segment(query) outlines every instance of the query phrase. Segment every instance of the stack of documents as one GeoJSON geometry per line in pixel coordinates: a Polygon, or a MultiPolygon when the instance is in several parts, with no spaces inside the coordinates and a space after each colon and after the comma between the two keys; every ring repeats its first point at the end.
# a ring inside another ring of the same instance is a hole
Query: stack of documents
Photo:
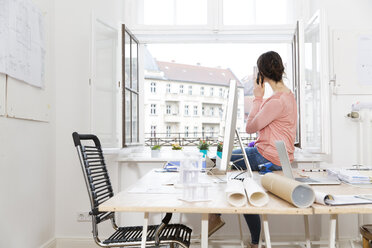
{"type": "Polygon", "coordinates": [[[340,169],[338,172],[338,178],[343,181],[348,183],[355,184],[371,184],[371,175],[368,174],[371,174],[367,171],[352,170],[344,169],[340,169]]]}

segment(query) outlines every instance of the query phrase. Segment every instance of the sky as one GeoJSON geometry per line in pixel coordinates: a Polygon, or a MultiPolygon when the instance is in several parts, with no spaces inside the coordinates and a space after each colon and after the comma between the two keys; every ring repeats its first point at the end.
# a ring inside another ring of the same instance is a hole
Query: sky
{"type": "Polygon", "coordinates": [[[160,61],[165,61],[195,65],[199,62],[201,66],[212,67],[230,68],[235,75],[240,79],[244,78],[245,76],[253,74],[253,68],[256,64],[257,58],[263,53],[272,50],[278,52],[282,58],[284,63],[287,64],[290,44],[249,44],[235,43],[225,44],[217,43],[215,44],[148,44],[147,46],[153,57],[160,61]]]}

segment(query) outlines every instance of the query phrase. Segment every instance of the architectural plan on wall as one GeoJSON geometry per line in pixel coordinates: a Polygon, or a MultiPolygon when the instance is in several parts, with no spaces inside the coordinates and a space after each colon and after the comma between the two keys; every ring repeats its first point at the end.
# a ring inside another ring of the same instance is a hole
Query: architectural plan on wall
{"type": "Polygon", "coordinates": [[[43,16],[40,10],[29,0],[0,0],[0,72],[7,74],[12,77],[38,87],[43,87],[44,77],[45,52],[44,29],[43,16]]]}
{"type": "Polygon", "coordinates": [[[363,85],[368,85],[372,86],[372,35],[365,35],[359,37],[358,42],[357,66],[357,70],[358,78],[359,83],[363,85]]]}

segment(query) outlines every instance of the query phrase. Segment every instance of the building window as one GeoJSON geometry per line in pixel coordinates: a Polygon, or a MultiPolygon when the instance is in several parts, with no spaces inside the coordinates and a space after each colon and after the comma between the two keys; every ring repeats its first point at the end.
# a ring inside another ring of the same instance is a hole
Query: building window
{"type": "Polygon", "coordinates": [[[184,93],[184,85],[180,85],[179,88],[179,93],[182,94],[184,93]]]}
{"type": "Polygon", "coordinates": [[[138,51],[138,41],[127,28],[125,25],[122,25],[122,31],[123,29],[122,38],[122,62],[123,68],[122,73],[122,77],[124,81],[122,89],[122,93],[123,97],[122,102],[122,118],[123,122],[122,135],[122,147],[126,147],[128,144],[135,143],[139,143],[139,98],[143,96],[139,94],[138,80],[139,76],[138,51]]]}
{"type": "Polygon", "coordinates": [[[171,105],[166,105],[166,114],[171,114],[171,105]]]}
{"type": "Polygon", "coordinates": [[[156,104],[151,104],[150,110],[150,114],[153,115],[157,114],[156,113],[156,104]]]}
{"type": "Polygon", "coordinates": [[[185,105],[184,108],[184,115],[187,116],[189,115],[189,105],[185,105]]]}
{"type": "Polygon", "coordinates": [[[152,93],[156,93],[156,82],[151,82],[150,87],[150,92],[152,93]]]}
{"type": "Polygon", "coordinates": [[[214,116],[214,107],[210,107],[210,115],[213,116],[214,116]]]}
{"type": "Polygon", "coordinates": [[[167,84],[166,87],[166,93],[170,93],[171,91],[171,84],[167,84]]]}
{"type": "Polygon", "coordinates": [[[194,115],[197,116],[198,114],[198,106],[194,106],[194,115]]]}
{"type": "Polygon", "coordinates": [[[166,126],[166,137],[170,137],[171,135],[171,126],[166,126]]]}
{"type": "Polygon", "coordinates": [[[213,137],[214,135],[214,127],[211,127],[210,130],[210,136],[213,137]]]}
{"type": "Polygon", "coordinates": [[[187,126],[185,126],[185,137],[189,137],[189,127],[187,126]]]}
{"type": "Polygon", "coordinates": [[[156,126],[153,126],[152,124],[151,129],[151,137],[156,137],[156,126]]]}
{"type": "Polygon", "coordinates": [[[200,95],[203,96],[204,96],[204,87],[201,87],[200,90],[200,95]]]}
{"type": "Polygon", "coordinates": [[[191,95],[192,95],[192,88],[191,84],[188,88],[188,94],[191,95]]]}
{"type": "Polygon", "coordinates": [[[203,105],[202,110],[202,116],[206,115],[205,114],[205,107],[203,105]]]}
{"type": "Polygon", "coordinates": [[[222,119],[223,114],[223,110],[220,106],[219,109],[219,117],[221,117],[222,119]]]}
{"type": "Polygon", "coordinates": [[[223,89],[221,88],[219,88],[219,96],[222,97],[223,97],[223,89]]]}
{"type": "Polygon", "coordinates": [[[214,94],[214,88],[212,86],[210,89],[210,96],[213,96],[214,94]]]}
{"type": "Polygon", "coordinates": [[[194,126],[194,137],[197,137],[198,127],[196,126],[194,126]]]}

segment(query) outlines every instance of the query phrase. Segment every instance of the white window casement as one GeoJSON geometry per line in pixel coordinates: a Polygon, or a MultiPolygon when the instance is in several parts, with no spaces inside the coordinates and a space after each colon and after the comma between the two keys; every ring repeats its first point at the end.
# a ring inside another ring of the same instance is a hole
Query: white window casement
{"type": "Polygon", "coordinates": [[[171,114],[171,105],[166,105],[166,114],[169,114],[167,115],[171,114]]]}
{"type": "Polygon", "coordinates": [[[210,107],[210,114],[213,118],[214,114],[214,107],[210,107]]]}
{"type": "Polygon", "coordinates": [[[151,82],[150,85],[150,92],[152,93],[156,93],[156,82],[151,82]]]}
{"type": "Polygon", "coordinates": [[[193,93],[193,89],[191,88],[193,88],[191,84],[189,87],[188,85],[188,95],[192,95],[193,93]]]}
{"type": "Polygon", "coordinates": [[[185,116],[189,116],[189,105],[185,105],[184,108],[184,114],[185,116]]]}
{"type": "MultiPolygon", "coordinates": [[[[223,89],[221,88],[219,88],[219,97],[223,97],[223,89]]],[[[239,97],[238,98],[239,100],[239,97]]]]}
{"type": "Polygon", "coordinates": [[[151,137],[156,137],[156,127],[157,126],[153,125],[151,127],[151,137]]]}
{"type": "Polygon", "coordinates": [[[210,136],[213,137],[214,135],[214,127],[211,127],[210,130],[210,136]]]}
{"type": "Polygon", "coordinates": [[[203,96],[204,96],[204,87],[200,87],[200,95],[203,96]]]}
{"type": "Polygon", "coordinates": [[[203,105],[202,110],[202,116],[205,116],[205,107],[203,105]]]}
{"type": "Polygon", "coordinates": [[[171,93],[171,84],[167,83],[169,84],[166,84],[166,93],[171,93]]]}
{"type": "Polygon", "coordinates": [[[171,126],[167,125],[166,128],[166,137],[168,137],[168,139],[171,135],[171,126]]]}
{"type": "Polygon", "coordinates": [[[150,107],[150,114],[152,115],[156,115],[156,104],[151,104],[150,107]]]}
{"type": "MultiPolygon", "coordinates": [[[[139,0],[131,2],[127,9],[136,14],[127,15],[129,19],[124,21],[130,22],[132,28],[141,44],[195,44],[228,43],[238,47],[242,43],[262,45],[267,44],[285,44],[289,47],[285,55],[289,59],[286,63],[286,73],[288,80],[288,85],[294,93],[298,104],[299,118],[298,132],[296,140],[299,146],[317,153],[330,154],[330,117],[326,114],[329,109],[329,96],[327,87],[329,79],[328,71],[320,71],[315,69],[320,68],[322,70],[328,66],[327,55],[327,32],[323,14],[317,18],[311,20],[307,26],[302,25],[295,13],[301,13],[294,8],[304,8],[300,3],[295,5],[292,0],[245,1],[241,0],[232,1],[224,0],[215,1],[211,0],[187,1],[169,0],[161,5],[159,0],[139,0]],[[275,7],[275,14],[268,14],[264,5],[268,3],[275,7]],[[310,103],[313,107],[305,108],[310,97],[314,100],[310,103]],[[320,98],[322,103],[317,102],[320,98]]],[[[205,87],[200,87],[200,95],[209,95],[213,97],[215,93],[220,96],[220,92],[214,92],[212,87],[205,93],[205,87]]],[[[184,85],[179,85],[179,93],[184,95],[184,85]]],[[[202,115],[204,115],[204,107],[202,107],[202,115]]]]}
{"type": "Polygon", "coordinates": [[[189,137],[189,127],[187,126],[185,126],[185,134],[184,134],[186,138],[189,137]]]}
{"type": "Polygon", "coordinates": [[[198,114],[198,106],[194,106],[194,116],[197,116],[198,114]]]}
{"type": "Polygon", "coordinates": [[[194,126],[194,137],[198,137],[198,132],[197,134],[198,130],[198,127],[196,126],[194,126]]]}

